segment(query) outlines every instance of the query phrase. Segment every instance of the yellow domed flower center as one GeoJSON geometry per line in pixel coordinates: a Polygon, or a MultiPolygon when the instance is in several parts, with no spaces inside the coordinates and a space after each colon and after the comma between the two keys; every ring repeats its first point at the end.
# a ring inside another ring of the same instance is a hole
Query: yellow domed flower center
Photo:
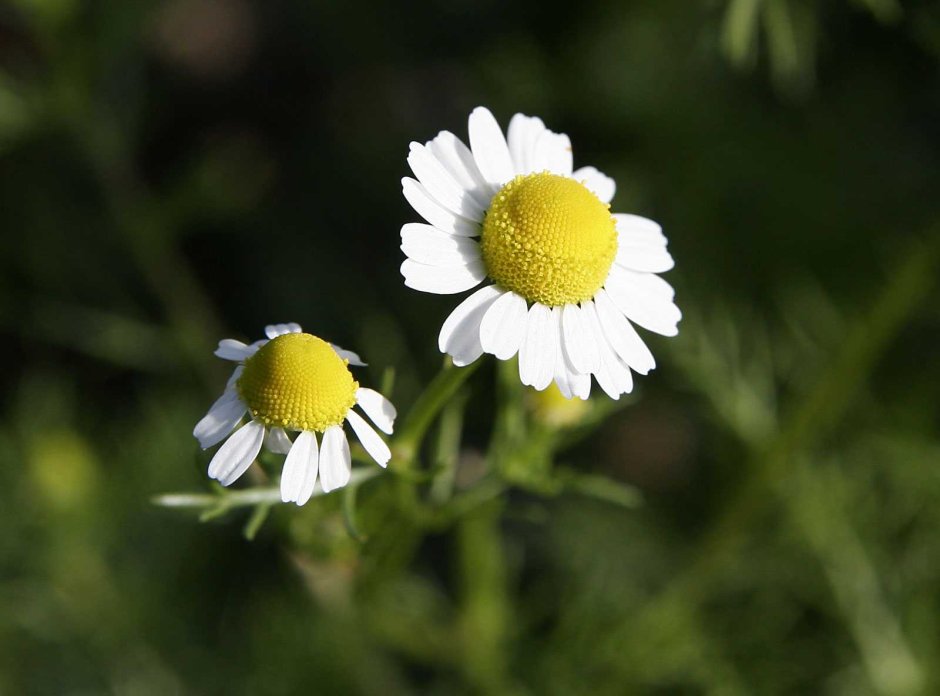
{"type": "Polygon", "coordinates": [[[355,396],[358,386],[347,366],[348,361],[341,359],[330,345],[317,337],[302,332],[276,337],[264,345],[251,357],[246,360],[243,372],[237,383],[239,394],[248,407],[252,416],[266,425],[321,432],[334,425],[341,424],[350,408],[355,404],[355,396]]]}
{"type": "Polygon", "coordinates": [[[495,196],[484,220],[481,238],[482,256],[489,276],[499,285],[520,295],[528,301],[553,306],[575,303],[592,298],[605,281],[617,250],[617,236],[609,207],[582,184],[570,178],[544,172],[518,176],[504,186],[495,196]]]}

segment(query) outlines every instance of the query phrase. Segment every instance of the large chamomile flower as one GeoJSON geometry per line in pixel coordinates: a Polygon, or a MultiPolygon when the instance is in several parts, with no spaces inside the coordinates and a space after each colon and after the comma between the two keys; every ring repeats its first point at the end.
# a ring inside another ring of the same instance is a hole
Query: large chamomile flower
{"type": "Polygon", "coordinates": [[[391,456],[388,446],[366,421],[352,409],[357,404],[380,430],[391,435],[396,412],[392,404],[378,392],[360,387],[347,366],[364,366],[359,356],[302,331],[298,323],[267,325],[265,332],[268,338],[248,345],[231,339],[221,341],[215,355],[238,363],[222,395],[192,432],[204,450],[227,438],[209,464],[208,475],[227,487],[248,469],[259,453],[263,443],[270,451],[287,455],[280,483],[282,500],[303,505],[311,497],[319,473],[321,487],[326,492],[345,486],[351,477],[351,455],[343,424],[348,423],[369,455],[384,468],[391,456]],[[250,420],[238,427],[245,415],[250,413],[250,420]],[[290,432],[298,433],[292,442],[290,432]]]}
{"type": "Polygon", "coordinates": [[[515,114],[505,137],[491,112],[479,106],[469,117],[470,148],[446,130],[424,145],[412,142],[408,162],[416,178],[403,178],[404,197],[428,224],[407,223],[401,230],[402,249],[408,257],[401,267],[407,287],[436,294],[459,293],[491,280],[462,302],[444,322],[438,344],[460,367],[476,360],[485,352],[505,361],[518,353],[521,382],[542,391],[554,380],[566,398],[589,396],[591,375],[614,400],[633,389],[632,370],[645,375],[656,363],[632,324],[666,336],[676,335],[681,313],[673,302],[673,287],[656,275],[674,266],[659,224],[635,215],[610,213],[609,204],[615,192],[614,181],[591,166],[573,170],[569,136],[549,131],[539,118],[515,114]]]}

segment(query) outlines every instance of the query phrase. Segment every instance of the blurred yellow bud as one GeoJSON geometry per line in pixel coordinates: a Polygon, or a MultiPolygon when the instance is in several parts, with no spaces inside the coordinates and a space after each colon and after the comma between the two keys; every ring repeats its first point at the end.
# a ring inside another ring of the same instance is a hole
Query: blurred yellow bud
{"type": "Polygon", "coordinates": [[[577,398],[567,399],[553,381],[547,388],[541,391],[533,391],[529,393],[527,403],[536,420],[553,427],[576,425],[585,417],[592,407],[590,402],[577,398]]]}
{"type": "Polygon", "coordinates": [[[28,453],[30,473],[34,484],[43,502],[54,508],[68,512],[83,505],[92,494],[97,482],[95,457],[86,440],[76,432],[66,429],[48,431],[36,436],[30,444],[28,453]]]}

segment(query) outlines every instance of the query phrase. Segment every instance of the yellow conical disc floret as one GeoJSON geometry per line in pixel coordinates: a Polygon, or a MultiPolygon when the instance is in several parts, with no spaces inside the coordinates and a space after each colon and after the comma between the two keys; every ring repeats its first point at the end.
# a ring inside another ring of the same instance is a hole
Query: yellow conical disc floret
{"type": "Polygon", "coordinates": [[[518,176],[508,183],[497,193],[483,223],[481,249],[488,274],[497,284],[520,295],[528,301],[553,306],[575,303],[592,298],[605,281],[617,250],[617,236],[609,207],[582,184],[570,178],[544,172],[518,176]]]}
{"type": "Polygon", "coordinates": [[[262,421],[265,425],[323,432],[331,426],[341,424],[350,408],[355,404],[358,386],[347,366],[348,361],[341,359],[327,342],[304,332],[278,336],[267,343],[245,362],[244,370],[237,383],[237,388],[242,399],[247,405],[253,418],[262,421]]]}

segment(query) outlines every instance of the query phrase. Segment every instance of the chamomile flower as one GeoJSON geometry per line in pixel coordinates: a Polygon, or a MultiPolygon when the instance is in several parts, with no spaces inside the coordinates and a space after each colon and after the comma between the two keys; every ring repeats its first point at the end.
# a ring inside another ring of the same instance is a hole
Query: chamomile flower
{"type": "Polygon", "coordinates": [[[357,405],[381,431],[391,435],[396,414],[394,406],[378,392],[359,386],[348,366],[364,366],[358,355],[303,332],[297,323],[268,325],[265,330],[267,338],[248,345],[232,339],[221,340],[215,354],[224,359],[238,363],[222,395],[192,432],[204,450],[226,440],[209,463],[208,474],[226,487],[234,482],[250,467],[264,445],[270,451],[286,455],[280,484],[282,501],[303,505],[311,497],[318,475],[322,489],[326,492],[345,486],[351,477],[351,455],[343,424],[348,423],[369,455],[384,468],[392,456],[388,446],[366,421],[352,408],[357,405]],[[247,413],[251,419],[239,426],[247,413]],[[298,433],[292,442],[290,434],[298,433]]]}
{"type": "Polygon", "coordinates": [[[401,268],[407,287],[435,294],[457,294],[491,281],[461,302],[444,322],[439,337],[440,350],[451,355],[456,366],[468,365],[486,352],[506,361],[518,353],[521,382],[542,391],[554,380],[565,397],[589,397],[591,374],[611,399],[633,390],[632,370],[643,375],[655,367],[655,360],[633,325],[667,336],[676,335],[681,313],[674,303],[674,289],[657,275],[674,267],[665,236],[657,223],[635,215],[610,213],[609,203],[615,192],[615,182],[591,166],[573,170],[569,136],[549,131],[539,118],[515,114],[505,137],[491,112],[480,106],[469,115],[469,147],[447,130],[425,144],[412,143],[408,162],[416,178],[403,178],[403,195],[427,224],[409,223],[401,228],[402,248],[407,257],[401,268]]]}

